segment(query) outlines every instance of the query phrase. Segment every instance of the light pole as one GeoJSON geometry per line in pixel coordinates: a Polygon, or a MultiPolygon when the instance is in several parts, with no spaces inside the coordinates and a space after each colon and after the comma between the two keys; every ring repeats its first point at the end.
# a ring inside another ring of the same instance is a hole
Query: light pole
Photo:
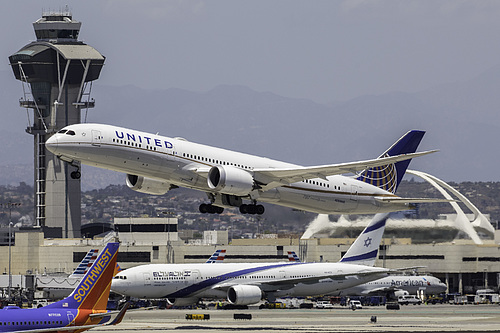
{"type": "Polygon", "coordinates": [[[8,296],[8,300],[10,303],[11,297],[12,278],[11,269],[11,253],[12,233],[12,227],[13,225],[11,217],[12,208],[21,206],[21,203],[14,203],[9,201],[8,203],[0,204],[0,206],[4,207],[9,209],[9,238],[8,242],[9,252],[9,275],[8,296]]]}

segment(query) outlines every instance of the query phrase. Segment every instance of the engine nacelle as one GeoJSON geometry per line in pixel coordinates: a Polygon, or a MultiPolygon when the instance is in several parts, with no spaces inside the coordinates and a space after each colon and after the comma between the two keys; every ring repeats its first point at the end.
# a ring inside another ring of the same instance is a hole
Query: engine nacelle
{"type": "Polygon", "coordinates": [[[237,305],[248,305],[258,303],[262,299],[263,295],[261,290],[258,286],[248,285],[236,285],[229,288],[227,292],[227,298],[230,303],[237,305]]]}
{"type": "Polygon", "coordinates": [[[208,174],[208,186],[213,190],[221,193],[239,196],[247,196],[254,188],[254,180],[252,175],[248,172],[242,169],[230,166],[223,166],[219,165],[211,168],[208,174]]]}
{"type": "Polygon", "coordinates": [[[176,306],[184,306],[195,305],[198,301],[200,299],[196,298],[167,298],[167,302],[169,305],[176,306]]]}
{"type": "Polygon", "coordinates": [[[163,181],[158,180],[145,177],[127,174],[126,179],[126,183],[128,187],[137,192],[155,195],[162,195],[167,193],[172,187],[172,185],[163,181]]]}

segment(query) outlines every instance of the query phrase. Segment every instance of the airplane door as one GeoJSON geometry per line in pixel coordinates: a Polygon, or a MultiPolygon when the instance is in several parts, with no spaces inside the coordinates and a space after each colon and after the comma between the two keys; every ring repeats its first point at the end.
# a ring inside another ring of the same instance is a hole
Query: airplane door
{"type": "Polygon", "coordinates": [[[149,272],[144,272],[143,274],[144,286],[148,286],[151,285],[151,276],[149,272]]]}
{"type": "Polygon", "coordinates": [[[95,146],[100,146],[102,138],[101,131],[97,130],[92,130],[92,145],[95,146]]]}
{"type": "Polygon", "coordinates": [[[70,326],[74,326],[75,325],[74,321],[75,317],[73,313],[69,311],[67,313],[68,322],[70,326]]]}
{"type": "Polygon", "coordinates": [[[357,208],[358,204],[358,186],[356,185],[351,185],[350,202],[351,209],[354,210],[357,208]]]}

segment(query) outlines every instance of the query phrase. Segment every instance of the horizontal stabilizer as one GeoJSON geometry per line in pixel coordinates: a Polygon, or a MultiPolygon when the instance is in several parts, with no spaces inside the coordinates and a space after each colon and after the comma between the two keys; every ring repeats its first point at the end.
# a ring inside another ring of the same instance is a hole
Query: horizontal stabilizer
{"type": "Polygon", "coordinates": [[[456,200],[441,199],[435,198],[411,198],[389,197],[375,197],[375,200],[379,202],[388,203],[406,203],[410,204],[423,203],[446,203],[455,202],[456,200]]]}

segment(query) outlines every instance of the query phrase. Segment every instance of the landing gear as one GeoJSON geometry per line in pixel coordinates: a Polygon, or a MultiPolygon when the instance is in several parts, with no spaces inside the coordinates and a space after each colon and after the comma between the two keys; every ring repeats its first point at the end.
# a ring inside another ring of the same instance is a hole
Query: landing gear
{"type": "Polygon", "coordinates": [[[239,207],[240,213],[245,214],[250,214],[255,215],[253,214],[262,215],[265,211],[265,209],[263,205],[252,204],[248,205],[247,204],[243,204],[239,207]]]}
{"type": "Polygon", "coordinates": [[[199,207],[199,211],[202,213],[217,214],[221,214],[224,210],[224,208],[223,207],[215,206],[211,204],[201,204],[199,207]]]}
{"type": "Polygon", "coordinates": [[[81,178],[81,174],[79,170],[78,170],[71,172],[71,174],[70,175],[72,179],[79,179],[81,178]]]}

